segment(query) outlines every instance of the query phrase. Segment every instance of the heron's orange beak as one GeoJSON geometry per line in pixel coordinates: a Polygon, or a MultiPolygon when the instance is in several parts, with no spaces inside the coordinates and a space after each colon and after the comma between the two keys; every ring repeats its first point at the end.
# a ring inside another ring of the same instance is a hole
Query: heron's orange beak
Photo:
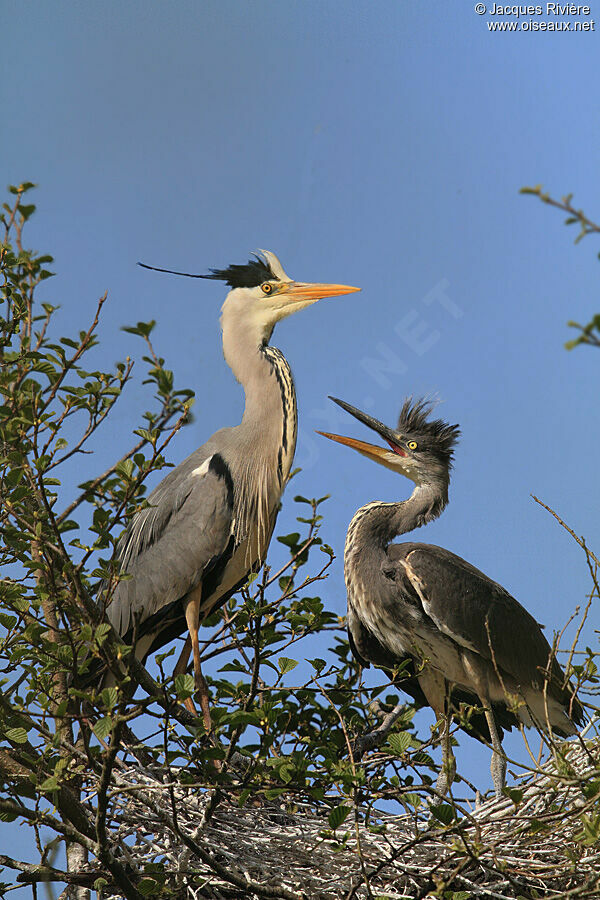
{"type": "Polygon", "coordinates": [[[379,435],[382,439],[386,441],[391,449],[371,444],[354,438],[327,433],[320,431],[316,432],[331,440],[350,447],[369,459],[378,463],[394,471],[410,476],[405,469],[405,465],[402,461],[407,459],[408,455],[399,445],[399,435],[390,428],[368,414],[338,398],[330,397],[333,401],[379,435]]]}
{"type": "Polygon", "coordinates": [[[408,455],[401,450],[396,444],[392,450],[365,442],[359,440],[354,438],[328,433],[317,430],[317,433],[331,440],[347,446],[357,451],[367,458],[395,471],[398,471],[398,457],[405,457],[408,455]]]}
{"type": "Polygon", "coordinates": [[[294,301],[313,301],[324,298],[348,294],[354,292],[360,291],[360,288],[346,285],[319,283],[311,283],[291,282],[284,285],[281,292],[294,301]]]}

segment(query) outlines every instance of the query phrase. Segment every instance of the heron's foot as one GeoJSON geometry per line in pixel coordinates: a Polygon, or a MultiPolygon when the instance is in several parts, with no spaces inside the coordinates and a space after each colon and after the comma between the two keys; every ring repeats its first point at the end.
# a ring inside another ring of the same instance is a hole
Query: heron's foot
{"type": "Polygon", "coordinates": [[[507,763],[504,754],[500,751],[494,750],[492,754],[491,765],[491,772],[496,798],[498,799],[503,796],[503,789],[505,785],[507,763]]]}

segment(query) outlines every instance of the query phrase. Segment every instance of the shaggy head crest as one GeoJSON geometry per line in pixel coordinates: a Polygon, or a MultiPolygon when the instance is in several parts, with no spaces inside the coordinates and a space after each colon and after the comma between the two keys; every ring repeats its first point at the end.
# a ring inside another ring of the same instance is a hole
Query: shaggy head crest
{"type": "Polygon", "coordinates": [[[404,403],[400,412],[397,430],[404,438],[416,439],[420,449],[425,450],[437,455],[450,465],[453,458],[454,448],[460,436],[460,430],[458,425],[450,425],[440,419],[428,419],[435,404],[423,399],[417,399],[407,398],[404,403]]]}
{"type": "Polygon", "coordinates": [[[266,257],[261,254],[254,254],[254,258],[250,259],[247,264],[234,264],[224,269],[211,269],[209,274],[202,277],[209,279],[222,280],[232,288],[250,288],[259,286],[268,281],[279,280],[266,257]]]}
{"type": "Polygon", "coordinates": [[[245,264],[233,264],[225,269],[210,269],[208,274],[195,274],[161,268],[138,262],[138,266],[155,271],[195,278],[214,280],[222,280],[232,288],[250,288],[259,286],[268,281],[278,281],[287,278],[275,254],[268,251],[261,251],[245,264]]]}

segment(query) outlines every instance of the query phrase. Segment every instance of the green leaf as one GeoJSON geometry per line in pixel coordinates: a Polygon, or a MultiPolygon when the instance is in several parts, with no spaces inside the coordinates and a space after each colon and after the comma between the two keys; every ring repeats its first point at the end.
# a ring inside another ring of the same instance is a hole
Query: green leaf
{"type": "Polygon", "coordinates": [[[149,337],[156,323],[155,319],[148,322],[138,322],[136,326],[123,326],[122,329],[125,332],[141,336],[145,338],[149,337]]]}
{"type": "Polygon", "coordinates": [[[300,539],[300,533],[290,533],[290,534],[282,536],[277,537],[277,540],[281,543],[291,548],[295,548],[298,544],[300,539]]]}
{"type": "Polygon", "coordinates": [[[444,825],[449,825],[455,820],[455,812],[453,807],[448,804],[430,805],[430,812],[438,821],[444,825]]]}
{"type": "Polygon", "coordinates": [[[516,807],[520,804],[523,798],[524,793],[522,789],[518,789],[514,788],[504,787],[503,793],[511,799],[516,807]]]}
{"type": "Polygon", "coordinates": [[[193,695],[195,690],[195,682],[194,675],[185,673],[176,675],[174,680],[176,695],[179,700],[184,700],[193,695]]]}
{"type": "Polygon", "coordinates": [[[146,441],[151,443],[154,441],[155,435],[154,433],[148,430],[143,428],[135,429],[133,433],[141,437],[146,441]]]}
{"type": "Polygon", "coordinates": [[[113,709],[118,701],[118,691],[116,687],[109,687],[111,688],[106,688],[101,692],[100,697],[104,706],[108,709],[113,709]]]}
{"type": "Polygon", "coordinates": [[[328,823],[331,829],[334,830],[338,828],[347,818],[351,811],[351,807],[346,805],[339,805],[331,810],[328,816],[328,823]]]}
{"type": "Polygon", "coordinates": [[[106,716],[94,724],[93,729],[94,732],[99,739],[103,739],[107,737],[110,733],[112,728],[112,719],[110,716],[106,716]]]}
{"type": "Polygon", "coordinates": [[[127,459],[122,461],[117,465],[115,470],[118,474],[127,479],[130,479],[133,472],[134,465],[132,459],[127,459]]]}
{"type": "Polygon", "coordinates": [[[326,665],[325,659],[318,658],[305,660],[316,670],[318,675],[323,670],[326,665]]]}
{"type": "Polygon", "coordinates": [[[277,773],[282,781],[286,784],[290,783],[292,779],[294,770],[291,766],[287,765],[283,765],[277,769],[277,773]]]}
{"type": "Polygon", "coordinates": [[[219,669],[219,672],[236,672],[247,673],[247,667],[240,662],[240,661],[236,659],[231,662],[227,663],[219,669]]]}
{"type": "Polygon", "coordinates": [[[14,743],[23,744],[28,741],[28,735],[27,731],[23,727],[9,729],[6,733],[6,738],[14,743]]]}
{"type": "Polygon", "coordinates": [[[39,786],[40,791],[50,792],[53,791],[58,790],[59,784],[57,778],[53,775],[44,780],[39,786]]]}
{"type": "Polygon", "coordinates": [[[142,878],[137,884],[137,888],[143,896],[151,896],[158,893],[161,887],[157,881],[151,878],[142,878]]]}
{"type": "Polygon", "coordinates": [[[295,669],[298,664],[296,660],[281,656],[278,660],[278,666],[281,674],[283,675],[295,669]]]}
{"type": "Polygon", "coordinates": [[[170,656],[174,655],[175,651],[175,647],[173,647],[167,651],[163,653],[157,654],[155,658],[157,664],[160,665],[170,656]]]}
{"type": "Polygon", "coordinates": [[[21,203],[19,206],[19,212],[25,221],[32,215],[36,208],[34,204],[30,204],[26,205],[21,203]]]}
{"type": "Polygon", "coordinates": [[[420,795],[416,793],[407,793],[402,795],[402,800],[410,806],[417,810],[422,804],[422,799],[420,795]]]}
{"type": "Polygon", "coordinates": [[[235,711],[222,717],[222,721],[235,725],[260,725],[260,717],[258,713],[249,711],[239,710],[235,710],[235,711]]]}
{"type": "Polygon", "coordinates": [[[412,737],[409,732],[401,732],[399,733],[391,734],[388,738],[388,744],[396,755],[403,755],[411,745],[412,737]]]}
{"type": "Polygon", "coordinates": [[[96,642],[100,647],[104,642],[107,635],[111,630],[111,625],[107,623],[102,623],[96,628],[94,636],[96,642]]]}

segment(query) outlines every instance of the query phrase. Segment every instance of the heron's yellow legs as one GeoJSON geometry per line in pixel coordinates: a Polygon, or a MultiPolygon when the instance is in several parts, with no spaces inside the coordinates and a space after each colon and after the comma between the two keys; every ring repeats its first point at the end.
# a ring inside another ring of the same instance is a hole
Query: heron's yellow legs
{"type": "MultiPolygon", "coordinates": [[[[198,633],[200,621],[200,598],[192,597],[186,606],[185,615],[189,633],[178,661],[174,670],[174,675],[183,674],[186,670],[190,654],[193,651],[193,656],[195,683],[195,688],[199,698],[203,721],[208,734],[212,731],[212,723],[210,713],[208,687],[201,668],[198,633]]],[[[187,698],[184,705],[193,715],[197,715],[197,711],[191,698],[187,698]]]]}

